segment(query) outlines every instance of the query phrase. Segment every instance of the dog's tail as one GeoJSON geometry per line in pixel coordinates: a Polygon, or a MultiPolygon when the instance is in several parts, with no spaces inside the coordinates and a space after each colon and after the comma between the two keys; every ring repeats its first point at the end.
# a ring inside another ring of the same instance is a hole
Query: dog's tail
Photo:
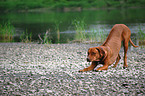
{"type": "Polygon", "coordinates": [[[135,45],[134,44],[131,39],[131,37],[129,40],[133,47],[139,47],[135,45]]]}

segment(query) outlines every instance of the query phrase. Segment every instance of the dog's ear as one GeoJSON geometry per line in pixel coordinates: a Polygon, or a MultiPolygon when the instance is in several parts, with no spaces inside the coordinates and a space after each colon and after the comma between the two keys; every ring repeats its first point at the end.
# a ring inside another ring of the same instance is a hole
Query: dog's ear
{"type": "Polygon", "coordinates": [[[103,54],[102,61],[104,61],[106,59],[107,55],[107,51],[103,50],[103,54]]]}
{"type": "Polygon", "coordinates": [[[106,59],[107,55],[107,51],[105,51],[102,47],[98,47],[95,49],[97,49],[100,55],[100,60],[103,61],[106,59]]]}

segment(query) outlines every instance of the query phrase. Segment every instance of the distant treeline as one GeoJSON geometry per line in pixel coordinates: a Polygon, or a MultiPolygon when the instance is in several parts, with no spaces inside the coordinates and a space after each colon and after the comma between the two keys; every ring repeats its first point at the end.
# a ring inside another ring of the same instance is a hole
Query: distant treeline
{"type": "Polygon", "coordinates": [[[124,7],[145,7],[145,0],[0,0],[0,9],[1,11],[8,10],[6,11],[21,10],[25,10],[37,8],[44,8],[57,9],[70,8],[75,7],[79,7],[83,9],[84,8],[108,8],[108,7],[112,8],[117,7],[117,8],[124,7]]]}

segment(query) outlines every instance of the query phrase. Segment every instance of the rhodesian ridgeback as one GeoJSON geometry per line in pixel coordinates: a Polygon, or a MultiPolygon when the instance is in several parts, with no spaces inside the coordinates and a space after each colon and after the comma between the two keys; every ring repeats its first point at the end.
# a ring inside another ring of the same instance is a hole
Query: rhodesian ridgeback
{"type": "Polygon", "coordinates": [[[133,47],[139,47],[135,45],[134,44],[130,38],[131,34],[131,31],[130,30],[126,25],[122,24],[117,24],[115,25],[114,25],[109,34],[106,40],[101,46],[97,47],[95,47],[89,48],[88,53],[87,61],[90,62],[92,62],[90,66],[86,68],[82,69],[84,70],[79,70],[79,72],[89,71],[94,70],[94,69],[99,63],[104,65],[102,66],[104,67],[100,67],[94,71],[98,71],[107,70],[109,65],[113,64],[115,62],[114,68],[116,67],[118,63],[121,58],[119,54],[119,52],[121,47],[121,43],[123,40],[124,52],[124,63],[123,68],[124,68],[128,67],[127,62],[127,56],[128,44],[129,40],[133,47]]]}

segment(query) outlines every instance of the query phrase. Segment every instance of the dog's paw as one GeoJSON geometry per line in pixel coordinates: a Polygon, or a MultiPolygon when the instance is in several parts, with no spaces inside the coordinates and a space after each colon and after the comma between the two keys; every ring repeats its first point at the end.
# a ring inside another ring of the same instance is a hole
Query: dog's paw
{"type": "Polygon", "coordinates": [[[123,66],[123,69],[127,69],[128,67],[127,66],[123,66]]]}
{"type": "Polygon", "coordinates": [[[102,72],[102,70],[93,70],[96,72],[102,72]]]}
{"type": "Polygon", "coordinates": [[[127,67],[122,67],[126,70],[129,71],[129,68],[127,67]]]}
{"type": "Polygon", "coordinates": [[[79,70],[78,72],[83,72],[83,70],[79,70]]]}
{"type": "Polygon", "coordinates": [[[116,68],[115,64],[113,67],[114,68],[116,68]]]}

